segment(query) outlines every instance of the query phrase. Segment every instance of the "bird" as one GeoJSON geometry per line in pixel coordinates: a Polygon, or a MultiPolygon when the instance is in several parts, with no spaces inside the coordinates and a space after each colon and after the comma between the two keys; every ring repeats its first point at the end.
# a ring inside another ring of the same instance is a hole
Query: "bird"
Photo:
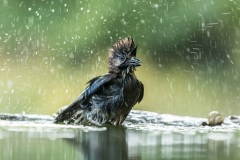
{"type": "Polygon", "coordinates": [[[141,102],[143,98],[144,94],[144,86],[142,82],[138,80],[134,72],[137,67],[141,66],[141,61],[136,56],[137,50],[137,46],[132,38],[128,36],[119,40],[115,43],[112,46],[109,50],[108,61],[108,74],[98,76],[92,79],[87,83],[88,85],[84,91],[78,96],[78,98],[65,108],[60,110],[55,118],[55,123],[59,124],[86,125],[97,125],[95,126],[112,125],[117,126],[122,125],[124,121],[132,109],[134,105],[141,102]]]}

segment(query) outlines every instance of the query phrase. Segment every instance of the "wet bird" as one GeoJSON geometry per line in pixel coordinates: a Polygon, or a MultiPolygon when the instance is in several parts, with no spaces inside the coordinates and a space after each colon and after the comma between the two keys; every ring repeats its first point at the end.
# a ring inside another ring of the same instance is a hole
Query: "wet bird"
{"type": "Polygon", "coordinates": [[[100,126],[105,124],[120,125],[122,124],[131,110],[135,104],[140,102],[142,100],[144,93],[144,87],[142,83],[138,80],[134,73],[136,67],[141,66],[141,61],[136,58],[137,46],[132,38],[126,37],[113,44],[109,51],[108,62],[108,73],[104,75],[99,76],[92,79],[88,82],[88,86],[80,95],[74,102],[58,113],[57,117],[55,119],[55,123],[75,124],[79,124],[90,125],[92,124],[100,126]]]}

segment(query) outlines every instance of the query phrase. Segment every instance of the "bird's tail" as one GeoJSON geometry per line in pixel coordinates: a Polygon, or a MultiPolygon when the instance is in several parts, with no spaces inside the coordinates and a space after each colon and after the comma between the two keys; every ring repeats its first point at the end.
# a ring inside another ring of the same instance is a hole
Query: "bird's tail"
{"type": "Polygon", "coordinates": [[[78,122],[75,120],[77,119],[81,119],[82,122],[85,117],[86,117],[84,112],[86,112],[80,108],[79,105],[75,104],[72,104],[68,106],[65,106],[59,109],[57,113],[55,115],[56,119],[55,117],[55,122],[53,123],[61,123],[70,124],[78,122]]]}

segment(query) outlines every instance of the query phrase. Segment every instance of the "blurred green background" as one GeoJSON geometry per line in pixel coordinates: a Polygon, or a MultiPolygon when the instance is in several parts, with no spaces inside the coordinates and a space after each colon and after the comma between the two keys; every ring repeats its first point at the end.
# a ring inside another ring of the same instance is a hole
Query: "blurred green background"
{"type": "Polygon", "coordinates": [[[224,115],[240,114],[240,89],[239,85],[240,53],[239,41],[240,35],[240,2],[232,0],[183,0],[131,1],[127,0],[119,1],[110,1],[76,0],[72,1],[62,0],[49,1],[45,0],[1,0],[0,5],[0,112],[16,113],[23,112],[29,113],[50,114],[56,112],[59,108],[72,102],[82,91],[86,86],[86,82],[95,76],[107,73],[107,60],[108,50],[115,41],[126,36],[132,36],[138,45],[138,58],[143,61],[142,67],[137,68],[136,76],[145,84],[145,95],[143,101],[133,108],[138,109],[172,114],[202,117],[206,117],[211,110],[218,110],[224,115]]]}

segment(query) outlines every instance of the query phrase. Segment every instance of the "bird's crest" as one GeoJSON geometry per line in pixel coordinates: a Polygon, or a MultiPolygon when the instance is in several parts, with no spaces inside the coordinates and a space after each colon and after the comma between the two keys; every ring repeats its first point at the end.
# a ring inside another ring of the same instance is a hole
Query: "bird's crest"
{"type": "Polygon", "coordinates": [[[113,44],[111,49],[110,50],[110,56],[114,54],[118,54],[121,53],[127,55],[136,56],[137,45],[135,45],[134,41],[131,37],[127,37],[125,38],[124,38],[120,40],[114,44],[113,44]]]}

